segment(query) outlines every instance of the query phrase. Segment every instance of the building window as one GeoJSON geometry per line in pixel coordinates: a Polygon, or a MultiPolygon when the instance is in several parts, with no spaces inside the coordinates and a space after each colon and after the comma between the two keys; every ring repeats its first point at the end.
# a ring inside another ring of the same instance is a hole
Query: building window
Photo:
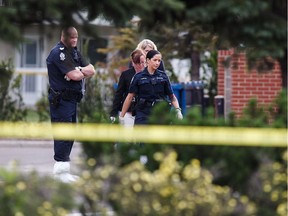
{"type": "Polygon", "coordinates": [[[40,44],[39,40],[35,39],[28,39],[27,42],[26,42],[22,44],[21,61],[21,67],[39,67],[40,65],[40,44]]]}
{"type": "Polygon", "coordinates": [[[24,75],[23,77],[24,91],[28,93],[29,92],[31,93],[36,91],[36,75],[24,75]]]}
{"type": "Polygon", "coordinates": [[[24,69],[30,70],[32,71],[28,71],[27,70],[28,74],[23,74],[22,79],[22,88],[24,93],[35,93],[37,89],[36,90],[37,80],[37,75],[35,74],[29,74],[29,72],[33,72],[34,69],[31,68],[37,68],[41,67],[41,41],[39,37],[28,37],[24,43],[22,43],[20,54],[20,67],[24,69]]]}

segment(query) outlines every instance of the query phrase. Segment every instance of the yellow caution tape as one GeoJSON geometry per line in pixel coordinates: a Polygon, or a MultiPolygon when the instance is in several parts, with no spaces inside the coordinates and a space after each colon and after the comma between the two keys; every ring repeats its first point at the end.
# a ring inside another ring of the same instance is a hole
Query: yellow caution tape
{"type": "Polygon", "coordinates": [[[147,143],[178,144],[212,145],[246,146],[279,147],[287,147],[287,129],[271,128],[243,128],[221,127],[180,126],[173,126],[169,125],[163,126],[156,125],[136,126],[133,128],[127,128],[120,125],[104,124],[64,124],[60,123],[51,125],[50,123],[14,123],[2,122],[0,125],[0,138],[25,138],[50,139],[54,138],[67,140],[90,141],[118,142],[133,141],[141,141],[147,143]]]}

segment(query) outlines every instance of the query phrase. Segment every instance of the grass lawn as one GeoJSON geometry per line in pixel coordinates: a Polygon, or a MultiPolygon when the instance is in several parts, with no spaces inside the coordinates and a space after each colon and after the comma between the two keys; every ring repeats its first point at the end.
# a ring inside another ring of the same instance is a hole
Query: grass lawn
{"type": "Polygon", "coordinates": [[[42,113],[41,117],[38,111],[37,113],[37,111],[32,109],[28,109],[27,112],[26,121],[29,122],[37,122],[42,121],[40,122],[50,121],[49,114],[50,113],[42,113]]]}

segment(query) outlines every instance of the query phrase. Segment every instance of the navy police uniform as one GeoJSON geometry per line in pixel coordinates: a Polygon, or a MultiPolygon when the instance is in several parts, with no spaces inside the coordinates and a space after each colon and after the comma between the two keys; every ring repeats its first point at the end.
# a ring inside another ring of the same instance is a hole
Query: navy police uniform
{"type": "Polygon", "coordinates": [[[173,91],[171,86],[170,81],[166,73],[160,70],[156,70],[153,75],[150,75],[146,67],[142,72],[136,74],[133,78],[130,85],[129,92],[136,94],[137,100],[137,104],[135,108],[136,112],[135,120],[135,124],[147,124],[148,116],[149,116],[154,105],[159,102],[163,101],[167,101],[168,96],[172,95],[173,91]]]}
{"type": "MultiPolygon", "coordinates": [[[[55,123],[58,122],[72,123],[76,123],[77,119],[77,103],[82,99],[84,86],[84,80],[76,81],[72,80],[68,81],[65,77],[67,72],[74,70],[78,66],[84,67],[88,65],[88,64],[77,49],[78,48],[66,48],[62,42],[59,42],[51,51],[49,55],[46,60],[50,87],[48,97],[50,109],[51,122],[55,123]]],[[[74,141],[58,140],[54,140],[54,159],[57,161],[70,161],[70,155],[74,141]]]]}

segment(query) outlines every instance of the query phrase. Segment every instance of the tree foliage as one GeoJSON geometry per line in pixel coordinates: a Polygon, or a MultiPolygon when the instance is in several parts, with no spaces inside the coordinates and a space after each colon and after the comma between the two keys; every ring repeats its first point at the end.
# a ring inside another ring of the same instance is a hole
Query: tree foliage
{"type": "MultiPolygon", "coordinates": [[[[175,28],[181,26],[185,27],[185,23],[189,23],[191,20],[204,30],[202,31],[218,37],[218,48],[238,48],[246,50],[249,57],[255,62],[255,59],[262,59],[264,64],[269,65],[273,65],[268,57],[279,60],[282,70],[283,86],[287,87],[287,1],[283,0],[258,0],[254,1],[246,0],[241,1],[237,0],[225,1],[227,0],[210,0],[204,1],[198,0],[194,1],[186,0],[141,0],[137,1],[129,0],[101,0],[97,1],[91,0],[44,0],[40,1],[34,0],[4,0],[5,6],[0,8],[0,38],[7,41],[16,43],[20,41],[22,28],[30,24],[38,24],[41,26],[46,23],[53,24],[69,25],[81,22],[84,26],[85,30],[91,33],[94,30],[89,27],[89,23],[100,15],[117,26],[124,26],[135,15],[139,16],[141,20],[141,29],[148,31],[156,30],[160,26],[167,26],[175,28]]],[[[196,32],[191,28],[194,37],[196,32]]]]}
{"type": "Polygon", "coordinates": [[[119,28],[118,33],[119,34],[111,36],[111,41],[110,45],[106,48],[98,49],[98,52],[109,54],[109,58],[107,62],[108,67],[108,72],[111,78],[117,83],[119,78],[121,74],[119,73],[127,69],[130,61],[130,56],[131,52],[135,49],[138,43],[139,39],[139,35],[136,28],[131,27],[127,27],[125,28],[119,28]]]}
{"type": "Polygon", "coordinates": [[[143,18],[141,23],[143,29],[152,28],[163,29],[163,26],[170,27],[173,32],[183,28],[182,33],[175,42],[176,43],[183,37],[183,33],[186,33],[185,50],[181,45],[182,51],[182,55],[186,51],[190,49],[189,55],[196,51],[199,46],[199,41],[204,38],[195,27],[200,28],[202,33],[211,34],[210,38],[214,38],[216,49],[229,49],[233,48],[237,51],[246,51],[248,58],[248,64],[251,69],[254,68],[261,72],[271,71],[275,59],[279,61],[282,71],[282,83],[283,87],[287,87],[287,1],[277,1],[273,0],[257,1],[244,0],[244,1],[233,0],[228,2],[223,0],[195,1],[184,0],[180,2],[185,3],[185,9],[180,17],[175,17],[174,21],[169,20],[165,21],[161,19],[155,19],[156,15],[149,15],[149,18],[143,18]],[[191,20],[195,24],[192,26],[186,26],[191,20]]]}
{"type": "Polygon", "coordinates": [[[26,116],[27,114],[27,110],[24,106],[23,100],[20,91],[20,85],[22,78],[20,75],[16,76],[13,80],[14,74],[14,69],[11,61],[10,59],[7,63],[5,62],[1,62],[0,65],[0,120],[3,121],[19,121],[23,120],[26,116]]]}
{"type": "Polygon", "coordinates": [[[106,19],[119,26],[125,25],[134,15],[138,15],[141,19],[141,28],[146,29],[152,28],[159,24],[177,27],[177,25],[186,23],[192,20],[197,24],[201,24],[206,31],[218,35],[221,41],[229,42],[229,47],[236,47],[242,44],[247,47],[253,47],[257,49],[262,49],[263,55],[284,56],[284,48],[287,48],[286,39],[286,34],[287,2],[283,0],[279,1],[271,0],[267,0],[263,1],[259,0],[253,2],[248,0],[241,1],[233,0],[228,2],[224,0],[193,1],[187,0],[144,0],[137,1],[129,0],[120,0],[116,1],[112,0],[99,1],[89,0],[64,0],[60,1],[54,0],[45,0],[41,1],[33,0],[6,0],[6,6],[0,8],[0,31],[7,34],[1,34],[1,39],[13,40],[14,36],[22,31],[18,27],[24,27],[29,24],[35,23],[42,24],[46,22],[53,24],[59,23],[63,25],[73,24],[78,17],[85,24],[101,15],[106,19]],[[87,11],[87,17],[83,17],[83,11],[87,11]],[[14,22],[18,23],[19,26],[10,25],[14,22]]]}

